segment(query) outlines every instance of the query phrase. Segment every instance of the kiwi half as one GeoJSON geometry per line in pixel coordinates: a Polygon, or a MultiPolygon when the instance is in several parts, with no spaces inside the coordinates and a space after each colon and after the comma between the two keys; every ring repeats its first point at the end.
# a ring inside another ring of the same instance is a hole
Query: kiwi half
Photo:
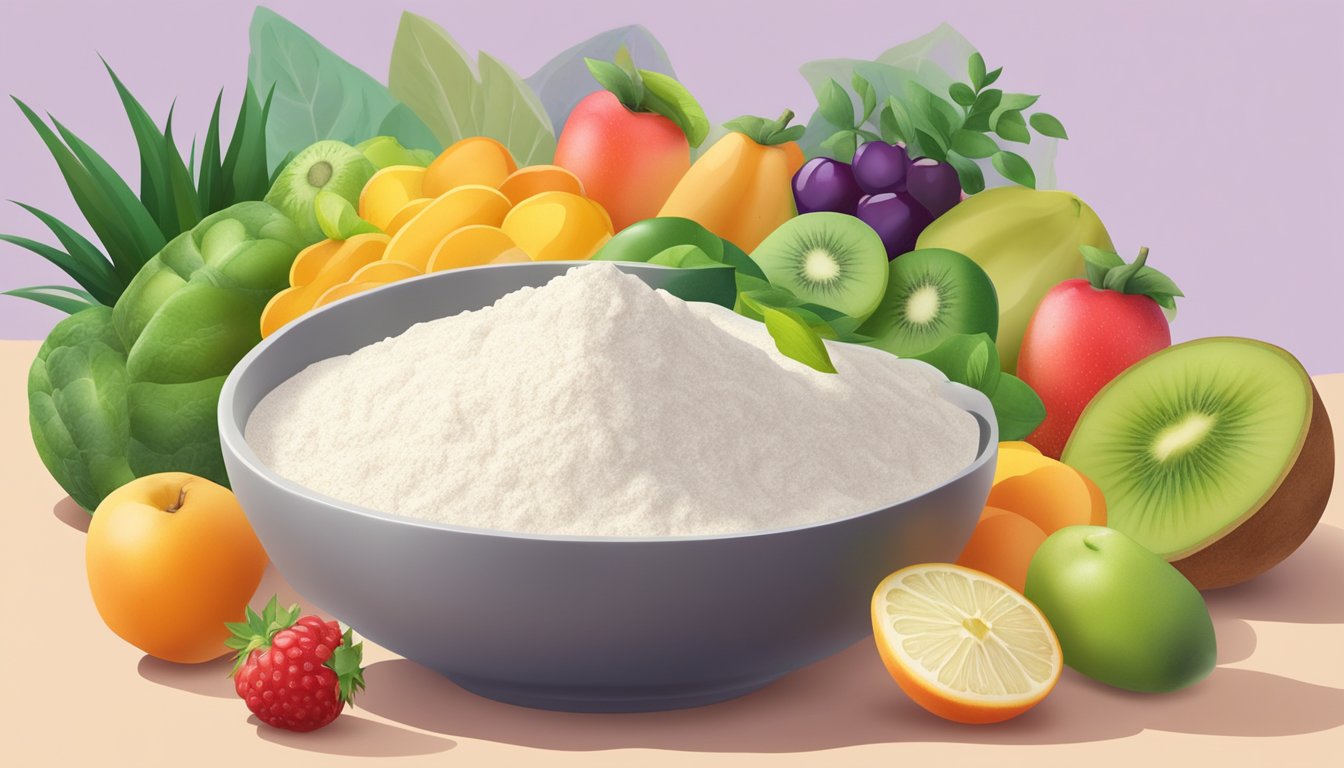
{"type": "Polygon", "coordinates": [[[1324,511],[1334,479],[1334,444],[1329,418],[1307,373],[1292,355],[1273,345],[1248,339],[1223,337],[1195,340],[1163,350],[1129,368],[1100,391],[1083,411],[1063,452],[1063,461],[1092,479],[1105,494],[1109,524],[1168,560],[1201,590],[1229,586],[1253,578],[1286,558],[1308,537],[1324,511]]]}
{"type": "Polygon", "coordinates": [[[951,250],[932,248],[912,251],[890,261],[887,289],[877,309],[857,333],[873,338],[872,345],[898,355],[913,355],[932,349],[952,335],[985,333],[994,339],[998,328],[998,301],[994,285],[983,269],[967,256],[951,250]]]}
{"type": "Polygon", "coordinates": [[[877,307],[886,289],[888,276],[886,252],[881,240],[873,229],[855,217],[834,212],[817,212],[800,215],[788,220],[764,239],[750,255],[772,285],[788,289],[804,301],[828,307],[860,320],[868,318],[877,307]]]}
{"type": "Polygon", "coordinates": [[[325,140],[314,143],[297,154],[279,174],[265,198],[265,202],[278,209],[296,223],[306,241],[313,242],[323,239],[323,232],[316,218],[315,203],[318,192],[325,190],[340,196],[355,206],[364,186],[376,169],[360,150],[342,142],[333,140],[325,140]]]}

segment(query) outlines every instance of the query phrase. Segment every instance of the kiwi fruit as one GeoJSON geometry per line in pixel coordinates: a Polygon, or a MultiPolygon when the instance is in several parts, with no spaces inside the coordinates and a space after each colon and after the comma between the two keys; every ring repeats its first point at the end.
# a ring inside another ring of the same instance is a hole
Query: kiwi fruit
{"type": "Polygon", "coordinates": [[[868,318],[877,307],[885,291],[888,277],[886,250],[880,238],[872,228],[853,216],[831,212],[814,212],[800,215],[786,221],[763,240],[749,255],[772,285],[786,289],[805,301],[830,308],[860,320],[868,318]]]}
{"type": "Polygon", "coordinates": [[[915,355],[932,349],[952,335],[985,333],[995,339],[998,327],[998,300],[994,285],[983,269],[966,255],[947,249],[929,248],[909,252],[891,261],[886,291],[877,309],[858,330],[859,334],[873,338],[872,345],[898,355],[915,355]]]}
{"type": "Polygon", "coordinates": [[[355,205],[364,186],[376,169],[360,150],[340,141],[325,140],[314,143],[297,154],[279,174],[265,198],[265,202],[278,209],[297,224],[306,242],[316,242],[324,237],[316,217],[315,203],[318,192],[325,190],[340,196],[355,205]]]}
{"type": "Polygon", "coordinates": [[[1334,475],[1334,442],[1328,415],[1306,371],[1292,355],[1273,345],[1249,339],[1220,337],[1191,341],[1162,350],[1125,370],[1095,396],[1080,416],[1061,458],[1095,482],[1106,496],[1108,524],[1169,561],[1200,589],[1220,588],[1243,582],[1269,569],[1295,551],[1315,527],[1328,502],[1334,475]]]}

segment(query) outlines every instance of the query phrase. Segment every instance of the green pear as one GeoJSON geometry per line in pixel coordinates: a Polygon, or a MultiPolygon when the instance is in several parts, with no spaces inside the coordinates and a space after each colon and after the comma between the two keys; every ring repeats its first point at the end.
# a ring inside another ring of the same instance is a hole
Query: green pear
{"type": "Polygon", "coordinates": [[[1065,663],[1081,673],[1108,685],[1139,692],[1165,692],[1180,689],[1205,678],[1213,669],[1216,659],[1216,639],[1208,610],[1198,590],[1169,563],[1117,530],[1095,526],[1068,526],[1054,533],[1039,547],[1028,568],[1024,594],[1043,611],[1059,638],[1065,663]]]}

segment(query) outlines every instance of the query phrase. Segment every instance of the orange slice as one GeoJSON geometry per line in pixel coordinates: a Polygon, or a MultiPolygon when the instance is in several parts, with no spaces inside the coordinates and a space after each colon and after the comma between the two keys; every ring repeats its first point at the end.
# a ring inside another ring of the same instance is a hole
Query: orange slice
{"type": "Polygon", "coordinates": [[[1000,580],[966,567],[948,564],[921,564],[901,569],[885,578],[874,592],[871,608],[875,642],[883,662],[902,690],[921,706],[940,717],[962,723],[993,723],[1016,717],[1041,701],[1055,687],[1064,665],[1058,639],[1042,613],[1029,601],[1000,580]]]}

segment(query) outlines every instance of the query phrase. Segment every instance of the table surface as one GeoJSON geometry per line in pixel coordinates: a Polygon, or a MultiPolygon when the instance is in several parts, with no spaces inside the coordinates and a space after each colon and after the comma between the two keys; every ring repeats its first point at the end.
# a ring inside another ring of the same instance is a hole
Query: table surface
{"type": "MultiPolygon", "coordinates": [[[[1078,765],[1196,762],[1214,752],[1220,765],[1313,765],[1334,762],[1344,744],[1344,494],[1336,494],[1319,527],[1297,553],[1258,580],[1206,595],[1218,638],[1218,668],[1203,682],[1173,695],[1140,695],[1107,688],[1066,669],[1054,693],[1037,708],[1006,724],[976,727],[943,722],[913,705],[888,677],[869,639],[739,700],[691,710],[633,715],[583,715],[529,710],[478,698],[423,667],[366,643],[367,691],[333,725],[311,734],[291,734],[261,725],[248,713],[227,679],[227,661],[185,667],[152,659],[105,629],[90,600],[83,564],[83,530],[88,518],[47,475],[32,447],[27,424],[25,379],[37,342],[0,341],[0,465],[5,508],[0,518],[0,604],[9,645],[0,715],[6,737],[4,755],[21,757],[16,765],[231,765],[328,765],[355,761],[413,763],[586,765],[893,765],[895,760],[936,758],[960,766],[980,758],[997,764],[1078,765]]],[[[1315,379],[1336,425],[1344,426],[1344,373],[1315,379]]],[[[298,597],[272,572],[257,593],[298,597]]]]}

